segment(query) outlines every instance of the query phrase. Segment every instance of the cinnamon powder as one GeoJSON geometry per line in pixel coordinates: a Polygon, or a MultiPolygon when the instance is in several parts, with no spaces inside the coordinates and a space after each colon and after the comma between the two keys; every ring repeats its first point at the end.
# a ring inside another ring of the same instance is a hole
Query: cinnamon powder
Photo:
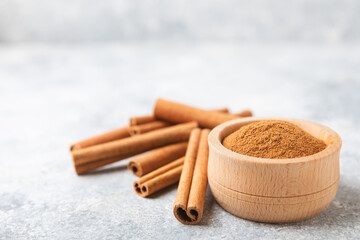
{"type": "Polygon", "coordinates": [[[251,123],[242,127],[238,130],[226,137],[223,141],[223,145],[227,148],[235,152],[245,155],[262,158],[280,159],[291,158],[295,158],[307,156],[320,152],[326,148],[326,144],[321,140],[314,137],[297,126],[289,122],[277,120],[265,120],[262,121],[251,123]]]}

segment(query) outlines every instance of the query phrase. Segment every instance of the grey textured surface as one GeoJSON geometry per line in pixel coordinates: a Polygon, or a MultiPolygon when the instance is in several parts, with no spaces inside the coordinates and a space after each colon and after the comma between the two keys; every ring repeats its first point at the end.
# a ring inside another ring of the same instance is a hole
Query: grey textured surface
{"type": "Polygon", "coordinates": [[[155,1],[141,0],[104,0],[100,1],[88,0],[0,0],[0,41],[11,42],[41,41],[64,42],[141,41],[145,40],[194,41],[210,40],[214,41],[281,42],[295,41],[336,43],[360,41],[360,2],[356,0],[294,0],[288,1],[266,0],[224,0],[220,1],[214,0],[159,0],[155,1]]]}
{"type": "Polygon", "coordinates": [[[188,239],[231,238],[252,239],[360,239],[360,124],[360,45],[247,45],[202,43],[198,44],[107,44],[75,46],[26,44],[22,45],[0,45],[0,239],[116,239],[120,238],[149,239],[188,239]],[[343,140],[341,156],[341,178],[339,190],[334,201],[323,213],[309,220],[294,224],[262,224],[244,220],[227,213],[217,204],[208,190],[206,199],[204,215],[200,225],[194,226],[184,226],[173,217],[172,209],[176,192],[175,185],[147,199],[140,198],[132,191],[132,183],[136,178],[126,169],[127,159],[97,172],[80,177],[74,173],[68,146],[75,141],[125,125],[131,116],[149,113],[157,96],[208,108],[227,106],[236,111],[246,108],[252,109],[256,116],[270,116],[308,119],[327,125],[339,133],[343,140]]]}

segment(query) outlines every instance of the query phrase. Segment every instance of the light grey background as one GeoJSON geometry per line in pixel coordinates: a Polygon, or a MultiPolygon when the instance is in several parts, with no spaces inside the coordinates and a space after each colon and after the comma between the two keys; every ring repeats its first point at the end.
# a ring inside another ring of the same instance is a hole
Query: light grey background
{"type": "Polygon", "coordinates": [[[206,239],[232,238],[249,239],[360,239],[360,125],[360,64],[359,1],[353,1],[166,1],[42,1],[2,0],[0,7],[0,239],[178,239],[183,238],[206,239]],[[264,224],[243,220],[224,211],[215,201],[208,188],[203,219],[198,226],[184,226],[173,217],[172,209],[176,193],[176,185],[146,199],[140,198],[133,192],[132,183],[136,178],[126,169],[127,159],[94,173],[79,177],[74,172],[68,147],[71,143],[127,124],[129,116],[150,114],[157,96],[205,108],[228,107],[235,112],[249,107],[258,116],[290,117],[312,120],[328,126],[338,132],[342,138],[340,187],[334,201],[323,213],[309,220],[293,224],[264,224]]]}
{"type": "Polygon", "coordinates": [[[180,0],[156,0],[152,1],[144,0],[125,0],[121,1],[111,0],[100,1],[90,0],[1,0],[0,5],[0,40],[7,42],[30,41],[71,42],[128,41],[146,41],[150,40],[159,41],[199,41],[210,40],[215,41],[282,42],[286,41],[295,42],[322,42],[331,43],[360,41],[360,2],[356,0],[291,0],[287,1],[267,0],[241,1],[233,0],[202,0],[198,1],[180,0]]]}

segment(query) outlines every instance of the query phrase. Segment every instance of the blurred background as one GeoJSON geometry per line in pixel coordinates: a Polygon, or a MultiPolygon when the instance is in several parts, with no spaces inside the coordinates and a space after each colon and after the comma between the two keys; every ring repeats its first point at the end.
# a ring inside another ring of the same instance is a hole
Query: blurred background
{"type": "Polygon", "coordinates": [[[84,238],[136,238],[157,237],[160,231],[164,237],[172,237],[175,229],[179,237],[199,236],[206,237],[239,237],[239,232],[250,238],[256,237],[301,238],[344,236],[349,239],[360,235],[360,174],[355,170],[360,168],[360,125],[360,0],[296,0],[284,1],[264,0],[246,1],[220,0],[180,1],[106,0],[100,1],[86,0],[0,0],[0,238],[59,238],[63,239],[84,238]],[[127,124],[129,117],[151,113],[155,100],[159,97],[181,102],[204,108],[228,107],[234,112],[250,108],[256,116],[290,117],[312,120],[333,128],[343,139],[341,158],[341,178],[339,191],[334,201],[326,211],[314,219],[285,228],[252,223],[235,218],[222,210],[208,192],[204,227],[190,229],[177,224],[169,210],[172,206],[176,189],[160,196],[154,201],[139,199],[133,192],[131,185],[135,178],[126,169],[126,161],[116,163],[117,171],[81,177],[75,176],[68,148],[71,143],[127,124]],[[141,211],[133,206],[142,206],[141,211]]]}
{"type": "Polygon", "coordinates": [[[110,0],[100,1],[71,0],[57,1],[35,0],[31,1],[21,0],[2,0],[0,7],[0,40],[5,43],[33,42],[70,43],[137,42],[159,41],[196,42],[202,41],[227,42],[302,42],[322,44],[358,42],[360,38],[360,18],[359,14],[360,2],[355,0],[331,1],[320,0],[315,2],[307,0],[276,1],[272,0],[238,1],[227,0],[223,1],[212,0],[208,1],[160,1],[129,0],[121,1],[110,0]]]}

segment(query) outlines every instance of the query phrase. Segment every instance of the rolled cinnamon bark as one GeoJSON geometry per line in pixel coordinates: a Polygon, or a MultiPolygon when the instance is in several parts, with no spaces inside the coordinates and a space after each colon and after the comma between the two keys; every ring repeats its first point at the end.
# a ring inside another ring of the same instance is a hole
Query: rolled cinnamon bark
{"type": "MultiPolygon", "coordinates": [[[[156,121],[156,119],[154,115],[146,115],[144,116],[133,117],[131,119],[130,117],[129,126],[133,126],[145,124],[155,121],[156,121]]],[[[229,109],[227,108],[219,108],[221,109],[209,110],[208,111],[220,112],[225,113],[229,113],[229,109]]]]}
{"type": "Polygon", "coordinates": [[[184,161],[184,157],[176,160],[145,175],[134,182],[134,189],[136,193],[140,196],[145,197],[150,195],[158,191],[179,181],[184,161]]]}
{"type": "Polygon", "coordinates": [[[96,161],[85,163],[76,164],[74,161],[74,164],[75,170],[78,175],[80,175],[84,173],[89,172],[96,169],[112,163],[131,157],[131,155],[126,155],[122,156],[119,156],[102,159],[100,159],[96,161]]]}
{"type": "Polygon", "coordinates": [[[157,120],[159,121],[153,121],[146,123],[138,125],[133,125],[129,127],[129,132],[131,136],[141,134],[158,129],[170,126],[171,124],[167,122],[157,120]]]}
{"type": "Polygon", "coordinates": [[[148,123],[154,121],[155,121],[155,117],[152,115],[146,115],[144,116],[133,117],[131,118],[130,119],[129,125],[132,126],[148,123]]]}
{"type": "Polygon", "coordinates": [[[73,159],[75,166],[85,164],[92,162],[98,161],[102,159],[106,159],[118,157],[127,156],[133,156],[146,151],[169,144],[186,141],[189,137],[191,130],[198,126],[197,122],[190,122],[188,123],[180,124],[157,130],[140,135],[135,136],[106,143],[97,145],[82,149],[77,150],[72,152],[73,159]]]}
{"type": "Polygon", "coordinates": [[[104,143],[121,139],[128,137],[130,137],[129,131],[129,127],[122,127],[124,128],[117,129],[100,135],[75,143],[70,146],[71,151],[96,145],[104,143]]]}
{"type": "Polygon", "coordinates": [[[253,116],[252,112],[249,110],[246,110],[242,111],[243,112],[232,114],[239,117],[249,117],[253,116]]]}
{"type": "MultiPolygon", "coordinates": [[[[144,117],[139,117],[130,119],[130,121],[129,132],[131,136],[140,134],[144,133],[169,126],[173,124],[170,123],[165,121],[156,120],[150,121],[152,119],[156,119],[152,116],[142,116],[144,117]],[[138,122],[143,122],[145,121],[149,121],[149,122],[138,124],[138,122]]],[[[208,111],[215,112],[229,113],[229,108],[222,108],[220,109],[214,110],[210,110],[208,111]]]]}
{"type": "Polygon", "coordinates": [[[198,223],[202,218],[205,199],[207,184],[207,179],[208,157],[209,153],[208,142],[208,136],[211,130],[207,129],[203,129],[201,133],[201,137],[195,166],[191,186],[188,202],[187,209],[187,213],[189,217],[193,220],[193,224],[198,223]]]}
{"type": "Polygon", "coordinates": [[[185,155],[186,150],[187,146],[187,142],[181,142],[156,149],[144,154],[134,158],[129,161],[128,165],[128,169],[132,171],[135,175],[140,177],[150,172],[171,162],[185,155]]]}
{"type": "Polygon", "coordinates": [[[181,123],[191,121],[197,121],[201,127],[209,128],[213,128],[218,125],[224,122],[238,118],[239,117],[229,114],[212,111],[209,111],[173,102],[162,99],[158,99],[155,104],[154,113],[155,118],[173,123],[181,123]]]}
{"type": "Polygon", "coordinates": [[[180,179],[173,211],[175,216],[181,223],[190,225],[198,223],[202,219],[207,183],[208,146],[207,140],[210,130],[206,129],[202,130],[194,129],[191,134],[188,149],[186,153],[183,169],[180,179]]]}
{"type": "Polygon", "coordinates": [[[227,108],[219,108],[221,109],[209,110],[212,111],[224,113],[229,113],[229,109],[227,108]]]}

